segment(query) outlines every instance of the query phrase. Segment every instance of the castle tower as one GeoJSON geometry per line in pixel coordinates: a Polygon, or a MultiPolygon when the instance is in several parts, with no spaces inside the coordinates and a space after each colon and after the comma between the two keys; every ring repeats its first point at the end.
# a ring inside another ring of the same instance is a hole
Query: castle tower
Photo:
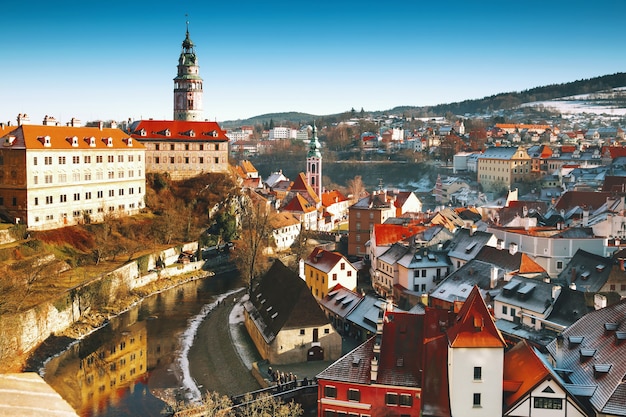
{"type": "Polygon", "coordinates": [[[174,120],[195,121],[202,121],[202,98],[203,92],[202,83],[202,79],[199,75],[199,68],[195,52],[194,45],[189,36],[188,26],[190,22],[186,22],[187,26],[186,37],[182,44],[182,48],[177,69],[177,75],[174,79],[174,120]]]}
{"type": "Polygon", "coordinates": [[[321,147],[317,137],[317,132],[315,124],[313,124],[312,137],[309,146],[309,150],[307,156],[307,165],[306,176],[307,182],[314,190],[318,197],[321,197],[323,191],[322,182],[322,158],[320,149],[321,147]]]}

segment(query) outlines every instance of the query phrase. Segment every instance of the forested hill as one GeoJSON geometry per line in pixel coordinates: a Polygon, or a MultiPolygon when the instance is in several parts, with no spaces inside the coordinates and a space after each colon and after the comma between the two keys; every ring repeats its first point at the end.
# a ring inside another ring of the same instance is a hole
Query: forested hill
{"type": "MultiPolygon", "coordinates": [[[[616,74],[602,76],[565,83],[537,87],[519,92],[512,92],[502,93],[482,98],[432,106],[400,106],[386,110],[366,110],[367,115],[378,116],[385,114],[423,116],[444,116],[449,113],[458,115],[487,113],[497,110],[506,110],[514,108],[524,103],[549,100],[583,94],[588,94],[621,87],[626,87],[626,73],[614,73],[616,74]]],[[[296,124],[310,123],[315,119],[331,122],[338,121],[354,115],[361,114],[358,110],[354,113],[347,109],[345,113],[317,116],[304,113],[290,112],[266,114],[243,120],[224,121],[220,124],[226,128],[248,125],[266,125],[270,123],[292,123],[296,124]]]]}
{"type": "Polygon", "coordinates": [[[444,115],[449,112],[457,115],[482,113],[500,109],[510,109],[529,102],[549,100],[583,94],[588,94],[620,87],[626,87],[626,73],[615,73],[615,74],[580,80],[566,83],[537,87],[519,92],[502,93],[478,99],[438,105],[429,107],[422,107],[400,106],[388,111],[394,114],[409,111],[421,111],[428,115],[444,115]]]}

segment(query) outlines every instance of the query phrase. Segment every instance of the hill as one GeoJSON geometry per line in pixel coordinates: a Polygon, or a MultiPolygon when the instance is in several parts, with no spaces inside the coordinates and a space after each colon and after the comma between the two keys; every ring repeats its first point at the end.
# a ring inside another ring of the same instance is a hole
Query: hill
{"type": "MultiPolygon", "coordinates": [[[[478,114],[488,114],[498,110],[508,110],[520,107],[525,103],[540,102],[587,94],[597,93],[626,86],[626,73],[617,73],[601,76],[564,83],[537,87],[519,92],[506,92],[482,98],[431,106],[399,106],[386,110],[367,111],[366,113],[374,117],[379,117],[383,115],[402,115],[418,117],[435,116],[444,116],[450,113],[455,115],[478,114]]],[[[272,119],[275,124],[284,123],[310,123],[314,118],[328,120],[337,120],[350,115],[349,111],[344,113],[316,116],[311,114],[291,112],[266,114],[243,120],[225,121],[220,123],[223,127],[227,128],[245,125],[266,124],[272,119]]],[[[611,104],[626,109],[626,96],[611,104]]]]}

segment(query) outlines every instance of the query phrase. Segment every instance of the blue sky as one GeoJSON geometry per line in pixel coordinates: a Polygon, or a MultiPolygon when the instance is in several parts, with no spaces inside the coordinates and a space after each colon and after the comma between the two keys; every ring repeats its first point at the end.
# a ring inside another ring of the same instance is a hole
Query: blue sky
{"type": "Polygon", "coordinates": [[[40,123],[45,115],[52,115],[64,123],[74,116],[82,120],[172,119],[173,81],[188,19],[191,38],[195,44],[204,85],[204,118],[223,121],[276,112],[297,111],[320,115],[343,112],[351,109],[384,110],[401,105],[434,105],[626,71],[625,35],[621,19],[626,13],[626,1],[471,1],[320,1],[311,2],[178,0],[152,1],[60,1],[34,2],[29,0],[4,4],[1,11],[0,122],[14,122],[18,113],[28,113],[32,123],[40,123]]]}

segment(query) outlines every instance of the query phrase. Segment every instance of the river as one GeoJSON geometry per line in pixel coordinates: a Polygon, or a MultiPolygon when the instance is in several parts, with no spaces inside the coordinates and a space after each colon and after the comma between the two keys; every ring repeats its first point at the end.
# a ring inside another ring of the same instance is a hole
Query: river
{"type": "Polygon", "coordinates": [[[160,416],[166,407],[166,403],[152,393],[170,393],[178,389],[189,390],[189,366],[184,357],[193,341],[193,331],[220,299],[242,287],[238,272],[232,272],[190,282],[147,298],[129,310],[114,318],[105,326],[72,345],[66,350],[47,361],[42,371],[45,380],[68,401],[81,417],[160,416]]]}

